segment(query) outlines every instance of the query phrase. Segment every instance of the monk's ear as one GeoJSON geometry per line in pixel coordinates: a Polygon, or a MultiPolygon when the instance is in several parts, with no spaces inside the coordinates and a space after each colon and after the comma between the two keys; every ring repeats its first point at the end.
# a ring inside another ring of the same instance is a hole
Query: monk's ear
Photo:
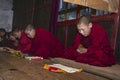
{"type": "Polygon", "coordinates": [[[89,28],[92,28],[92,23],[89,23],[89,28]]]}

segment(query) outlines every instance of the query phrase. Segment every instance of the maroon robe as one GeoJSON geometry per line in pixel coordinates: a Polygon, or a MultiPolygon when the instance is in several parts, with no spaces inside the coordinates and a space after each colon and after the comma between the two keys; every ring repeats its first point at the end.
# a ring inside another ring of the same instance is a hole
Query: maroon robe
{"type": "Polygon", "coordinates": [[[73,42],[73,45],[68,48],[65,52],[64,56],[66,57],[64,58],[72,59],[78,62],[89,64],[97,66],[110,66],[114,64],[115,64],[115,58],[113,53],[113,49],[111,47],[106,33],[102,26],[96,24],[92,24],[94,25],[92,26],[90,35],[87,37],[82,36],[80,33],[77,33],[77,34],[73,42]],[[75,50],[77,49],[79,44],[82,44],[84,47],[88,49],[86,53],[82,53],[82,54],[79,53],[75,50]]]}
{"type": "Polygon", "coordinates": [[[21,37],[22,38],[18,39],[18,44],[19,42],[18,47],[17,49],[24,53],[29,53],[29,51],[31,47],[31,41],[27,36],[24,31],[21,31],[21,37]]]}
{"type": "Polygon", "coordinates": [[[48,31],[41,28],[36,28],[35,31],[36,32],[35,36],[32,40],[31,54],[35,56],[40,56],[44,58],[55,57],[61,57],[63,53],[64,48],[60,41],[57,39],[49,32],[48,31]]]}
{"type": "Polygon", "coordinates": [[[16,50],[17,48],[18,47],[14,45],[15,41],[11,40],[7,40],[7,46],[5,46],[16,50]]]}

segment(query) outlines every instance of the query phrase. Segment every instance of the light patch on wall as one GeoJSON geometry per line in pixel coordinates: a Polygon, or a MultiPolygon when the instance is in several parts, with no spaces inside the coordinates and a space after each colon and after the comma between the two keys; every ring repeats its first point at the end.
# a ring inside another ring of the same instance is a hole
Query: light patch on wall
{"type": "Polygon", "coordinates": [[[12,23],[13,15],[13,11],[11,10],[6,10],[8,11],[2,10],[0,10],[0,28],[3,28],[8,32],[12,30],[12,23]]]}
{"type": "Polygon", "coordinates": [[[13,6],[13,0],[0,0],[0,10],[11,10],[13,6]]]}
{"type": "Polygon", "coordinates": [[[13,6],[13,0],[0,0],[0,28],[3,28],[8,32],[12,30],[12,26],[13,14],[12,8],[13,6]]]}
{"type": "Polygon", "coordinates": [[[90,7],[90,8],[102,10],[107,11],[113,12],[117,13],[118,11],[118,4],[119,0],[63,0],[66,2],[72,3],[84,6],[90,7]],[[93,1],[94,1],[94,2],[93,3],[93,1]]]}

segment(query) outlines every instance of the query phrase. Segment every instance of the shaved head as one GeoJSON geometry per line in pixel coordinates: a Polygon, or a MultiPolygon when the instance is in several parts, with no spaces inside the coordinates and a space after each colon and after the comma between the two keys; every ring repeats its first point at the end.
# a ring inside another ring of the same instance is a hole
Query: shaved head
{"type": "Polygon", "coordinates": [[[30,38],[34,38],[35,36],[35,29],[33,25],[30,24],[29,23],[25,29],[25,32],[28,37],[30,38]]]}
{"type": "Polygon", "coordinates": [[[26,28],[24,29],[26,30],[30,30],[34,29],[34,26],[32,24],[28,24],[26,28]]]}
{"type": "Polygon", "coordinates": [[[88,24],[92,21],[90,21],[90,17],[84,16],[82,16],[78,19],[77,24],[82,24],[82,23],[86,25],[90,25],[88,24]]]}
{"type": "Polygon", "coordinates": [[[91,31],[92,25],[92,24],[89,17],[85,16],[81,16],[78,20],[77,25],[78,32],[85,37],[89,36],[91,31]]]}

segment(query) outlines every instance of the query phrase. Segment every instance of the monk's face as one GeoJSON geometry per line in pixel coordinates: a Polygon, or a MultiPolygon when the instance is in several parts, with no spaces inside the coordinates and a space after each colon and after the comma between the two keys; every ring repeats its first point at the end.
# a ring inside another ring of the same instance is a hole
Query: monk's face
{"type": "Polygon", "coordinates": [[[21,31],[17,31],[19,32],[13,32],[13,36],[16,38],[20,39],[21,35],[21,31]]]}
{"type": "Polygon", "coordinates": [[[0,36],[4,36],[5,34],[5,32],[0,32],[0,36]]]}
{"type": "Polygon", "coordinates": [[[35,30],[33,29],[29,30],[25,30],[26,35],[30,38],[34,38],[35,36],[35,30]]]}
{"type": "Polygon", "coordinates": [[[16,41],[16,38],[12,35],[11,34],[9,38],[11,39],[9,40],[16,41]]]}
{"type": "Polygon", "coordinates": [[[89,36],[89,35],[91,31],[92,23],[90,23],[87,25],[83,23],[79,24],[78,23],[77,28],[79,33],[85,37],[89,36]]]}

